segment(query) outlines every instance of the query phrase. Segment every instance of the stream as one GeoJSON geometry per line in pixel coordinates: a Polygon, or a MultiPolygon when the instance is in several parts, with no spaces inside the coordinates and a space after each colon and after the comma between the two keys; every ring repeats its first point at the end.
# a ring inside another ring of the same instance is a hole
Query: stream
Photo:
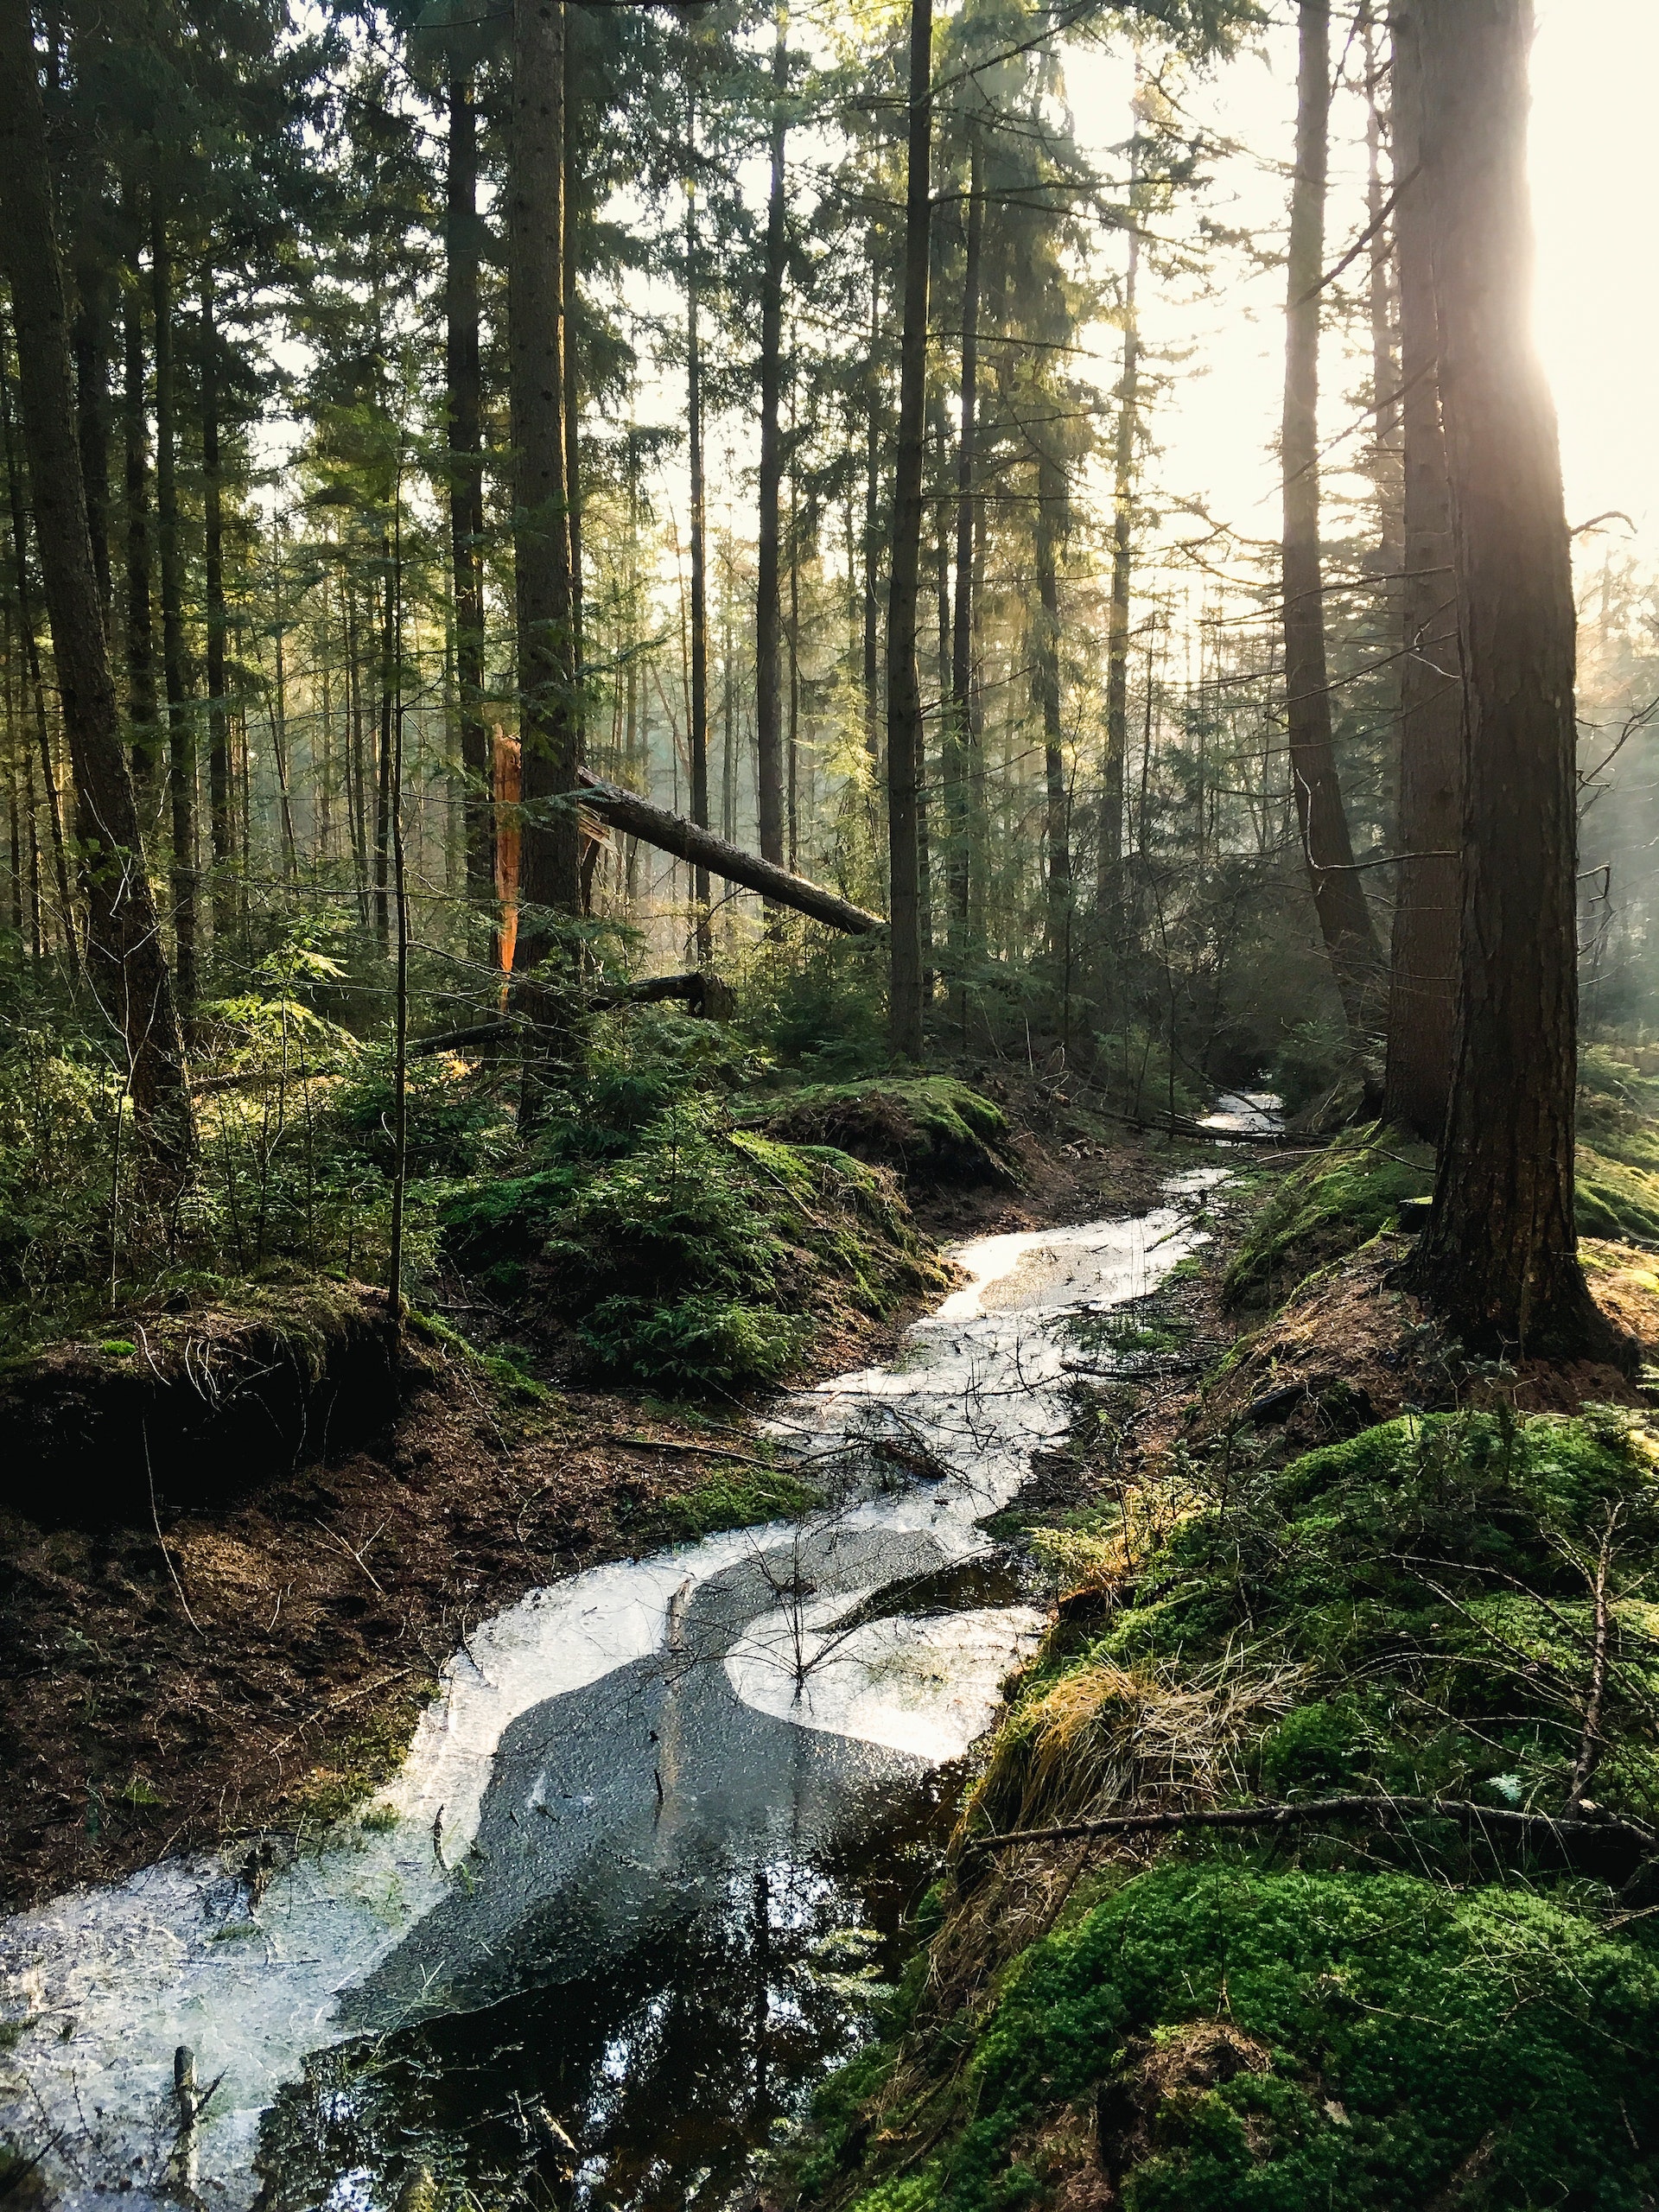
{"type": "MultiPolygon", "coordinates": [[[[976,1239],[953,1254],[967,1280],[908,1332],[899,1357],[785,1400],[769,1426],[835,1501],[801,1523],[733,1531],[652,1557],[601,1566],[530,1595],[475,1630],[448,1666],[398,1777],[325,1846],[276,1863],[247,1854],[175,1859],[0,1923],[0,2134],[33,2158],[48,2203],[78,2208],[104,2198],[299,2212],[423,2207],[465,2186],[477,2204],[553,2201],[591,2210],[731,2205],[748,2187],[757,2152],[801,2113],[815,2083],[861,2044],[906,1951],[906,1922],[933,1876],[960,1797],[964,1756],[994,1721],[1004,1680],[1036,1644],[1045,1618],[1026,1571],[981,1525],[1020,1491],[1034,1452],[1063,1441],[1071,1422],[1072,1325],[1147,1295],[1205,1239],[1201,1198],[1225,1171],[1204,1167],[1165,1184],[1166,1205],[1142,1217],[976,1239]]],[[[1253,1117],[1268,1101],[1219,1101],[1253,1117]]]]}

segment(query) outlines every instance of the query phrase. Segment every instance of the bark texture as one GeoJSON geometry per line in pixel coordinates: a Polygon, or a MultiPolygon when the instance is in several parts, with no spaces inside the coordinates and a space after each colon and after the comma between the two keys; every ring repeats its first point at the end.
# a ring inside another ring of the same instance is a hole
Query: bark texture
{"type": "Polygon", "coordinates": [[[1070,963],[1072,899],[1068,798],[1061,710],[1060,628],[1056,550],[1065,529],[1065,474],[1058,459],[1045,452],[1039,462],[1035,544],[1039,600],[1034,679],[1044,724],[1047,916],[1047,956],[1058,980],[1070,963]]]}
{"type": "Polygon", "coordinates": [[[1358,874],[1335,762],[1321,588],[1318,422],[1319,327],[1330,96],[1329,0],[1301,0],[1296,162],[1291,201],[1286,372],[1281,448],[1283,474],[1283,572],[1287,733],[1294,791],[1310,887],[1352,1041],[1362,1046],[1371,1024],[1373,999],[1382,972],[1380,950],[1358,874]]]}
{"type": "Polygon", "coordinates": [[[446,184],[446,365],[451,560],[454,593],[459,736],[465,790],[463,806],[466,888],[474,912],[486,911],[493,899],[494,829],[491,800],[492,746],[483,712],[484,629],[481,558],[483,518],[477,118],[470,75],[454,65],[449,76],[446,184]]]}
{"type": "Polygon", "coordinates": [[[188,698],[183,603],[183,554],[176,475],[177,412],[172,257],[160,194],[151,194],[151,283],[155,334],[156,513],[162,620],[162,670],[168,714],[168,788],[172,849],[170,881],[176,957],[176,989],[187,1020],[197,998],[197,893],[195,841],[195,744],[188,698]]]}
{"type": "Polygon", "coordinates": [[[582,803],[602,813],[615,830],[820,921],[850,934],[868,934],[884,927],[882,918],[761,857],[728,842],[708,830],[582,769],[578,773],[582,803]]]}
{"type": "MultiPolygon", "coordinates": [[[[1438,1142],[1444,1126],[1451,1078],[1456,992],[1460,881],[1462,699],[1450,503],[1438,380],[1439,338],[1433,285],[1427,187],[1421,175],[1403,188],[1395,213],[1402,346],[1400,406],[1404,477],[1398,843],[1405,857],[1398,869],[1391,949],[1383,1114],[1388,1120],[1438,1142]]],[[[1393,19],[1395,160],[1402,180],[1419,168],[1421,99],[1416,26],[1408,10],[1399,8],[1393,19]]]]}
{"type": "MultiPolygon", "coordinates": [[[[705,493],[698,251],[695,187],[687,197],[687,396],[690,478],[690,599],[689,756],[691,819],[702,829],[709,827],[709,709],[705,493]]],[[[712,957],[713,946],[709,915],[709,878],[706,865],[694,862],[693,898],[696,909],[696,944],[699,963],[712,957]]],[[[695,111],[690,123],[695,146],[695,111]]]]}
{"type": "Polygon", "coordinates": [[[142,854],[131,785],[121,746],[118,716],[88,531],[73,404],[68,323],[52,208],[44,118],[28,10],[0,9],[0,250],[18,331],[23,423],[33,479],[36,525],[64,723],[75,776],[89,903],[91,966],[102,1003],[125,1040],[136,1123],[157,1161],[181,1174],[194,1147],[194,1128],[180,1028],[142,854]]]}
{"type": "Polygon", "coordinates": [[[1096,898],[1098,932],[1109,976],[1122,957],[1123,922],[1122,871],[1128,728],[1128,671],[1136,443],[1139,423],[1139,338],[1136,303],[1140,238],[1138,214],[1141,149],[1138,112],[1131,160],[1130,227],[1123,297],[1123,344],[1114,446],[1114,503],[1107,696],[1107,743],[1099,816],[1096,898]]]}
{"type": "Polygon", "coordinates": [[[783,464],[780,410],[782,384],[782,301],[786,257],[785,134],[781,96],[786,80],[787,58],[784,18],[780,13],[773,51],[770,177],[761,307],[756,627],[756,736],[759,838],[763,856],[779,864],[784,861],[785,830],[782,726],[780,497],[783,464]]]}
{"type": "Polygon", "coordinates": [[[563,295],[565,14],[562,0],[514,0],[512,128],[508,199],[512,409],[515,475],[515,539],[523,804],[521,907],[514,959],[519,971],[537,965],[551,950],[550,918],[580,912],[580,834],[574,808],[547,804],[574,786],[580,751],[575,708],[564,393],[564,298],[563,295]]]}
{"type": "Polygon", "coordinates": [[[1612,1351],[1620,1344],[1590,1298],[1575,1253],[1573,1164],[1576,1029],[1574,608],[1554,410],[1529,329],[1533,245],[1526,160],[1530,0],[1418,0],[1421,41],[1421,146],[1432,227],[1432,257],[1465,697],[1460,1001],[1452,1089],[1432,1212],[1417,1261],[1417,1285],[1471,1346],[1558,1356],[1612,1351]]]}
{"type": "Polygon", "coordinates": [[[234,923],[234,898],[230,870],[234,854],[226,664],[227,613],[224,585],[222,492],[220,467],[215,290],[210,260],[201,280],[202,357],[200,376],[205,556],[206,667],[208,724],[210,830],[214,868],[212,903],[216,950],[222,947],[234,923]]]}
{"type": "Polygon", "coordinates": [[[970,142],[963,296],[955,535],[955,589],[951,616],[949,711],[944,719],[942,774],[947,836],[944,855],[948,942],[957,959],[965,956],[969,935],[973,824],[973,753],[972,683],[974,542],[978,391],[978,339],[984,207],[982,143],[976,130],[970,142]]]}
{"type": "Polygon", "coordinates": [[[930,253],[931,73],[931,0],[911,0],[907,171],[899,397],[887,631],[887,768],[891,934],[889,981],[889,1039],[895,1058],[917,1059],[922,1050],[923,969],[920,815],[923,753],[923,720],[916,649],[925,451],[925,376],[930,253]]]}

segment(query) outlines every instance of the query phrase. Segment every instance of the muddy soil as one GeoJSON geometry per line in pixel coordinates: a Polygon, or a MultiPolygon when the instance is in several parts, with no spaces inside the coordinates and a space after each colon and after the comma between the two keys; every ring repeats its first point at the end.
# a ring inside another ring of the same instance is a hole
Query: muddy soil
{"type": "MultiPolygon", "coordinates": [[[[502,1393],[466,1356],[438,1349],[385,1443],[350,1452],[218,1506],[169,1512],[159,1470],[160,1510],[149,1525],[49,1529],[0,1510],[0,1908],[21,1908],[71,1886],[116,1878],[170,1852],[316,1827],[377,1785],[396,1765],[440,1669],[474,1624],[535,1587],[609,1557],[654,1548],[677,1534],[664,1507],[753,1450],[753,1408],[728,1406],[683,1417],[647,1399],[569,1389],[535,1400],[502,1393]],[[641,1435],[693,1449],[658,1449],[626,1441],[641,1435]]],[[[918,1221],[940,1240],[1144,1210],[1179,1159],[1141,1140],[1067,1141],[1063,1128],[1020,1135],[1023,1188],[915,1192],[918,1221]]],[[[802,1382],[883,1357],[915,1315],[903,1311],[880,1325],[820,1338],[802,1382]]]]}

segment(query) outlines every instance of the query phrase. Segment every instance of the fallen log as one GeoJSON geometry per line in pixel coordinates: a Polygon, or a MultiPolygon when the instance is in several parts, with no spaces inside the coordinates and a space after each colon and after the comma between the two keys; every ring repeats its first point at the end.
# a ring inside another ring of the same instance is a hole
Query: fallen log
{"type": "Polygon", "coordinates": [[[868,934],[887,927],[885,919],[760,856],[731,844],[709,830],[632,792],[607,782],[585,768],[578,770],[582,803],[600,812],[613,828],[782,905],[852,935],[868,934]]]}

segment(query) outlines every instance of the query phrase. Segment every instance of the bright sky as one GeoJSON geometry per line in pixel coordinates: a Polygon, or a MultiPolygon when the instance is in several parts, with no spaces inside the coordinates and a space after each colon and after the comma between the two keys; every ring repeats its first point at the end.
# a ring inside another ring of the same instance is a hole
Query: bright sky
{"type": "MultiPolygon", "coordinates": [[[[1650,387],[1659,338],[1659,299],[1641,278],[1652,257],[1651,88],[1659,79],[1659,7],[1651,0],[1539,0],[1530,151],[1539,246],[1535,326],[1560,410],[1567,513],[1573,523],[1622,508],[1637,526],[1634,547],[1659,568],[1659,454],[1650,387]]],[[[1152,343],[1190,353],[1154,423],[1161,452],[1154,477],[1167,499],[1194,495],[1245,536],[1270,537],[1277,526],[1277,487],[1271,452],[1281,401],[1284,276],[1280,269],[1255,273],[1230,256],[1216,289],[1163,285],[1147,300],[1147,328],[1152,343]]],[[[1246,149],[1218,166],[1211,212],[1268,243],[1283,226],[1294,104],[1295,40],[1287,22],[1185,95],[1190,113],[1246,149]]],[[[1333,259],[1364,223],[1363,108],[1350,95],[1335,106],[1326,260],[1333,259]]],[[[1128,68],[1116,57],[1073,54],[1067,82],[1084,142],[1103,148],[1125,134],[1128,68]]],[[[1348,399],[1367,372],[1326,346],[1321,424],[1327,438],[1356,416],[1348,399]]],[[[1111,383],[1118,337],[1103,332],[1098,380],[1111,383]]],[[[1633,544],[1617,523],[1607,538],[1584,541],[1592,560],[1605,543],[1633,544]]]]}

